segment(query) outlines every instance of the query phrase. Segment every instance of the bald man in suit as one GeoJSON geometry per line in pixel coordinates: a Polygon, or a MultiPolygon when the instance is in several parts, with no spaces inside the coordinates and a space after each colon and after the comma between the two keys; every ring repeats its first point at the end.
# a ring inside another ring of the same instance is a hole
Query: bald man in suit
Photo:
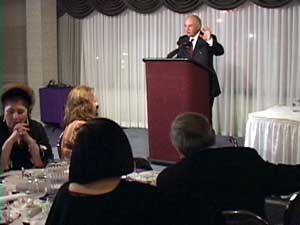
{"type": "Polygon", "coordinates": [[[214,98],[218,96],[221,92],[217,76],[213,66],[213,56],[219,56],[224,54],[224,49],[222,45],[218,42],[216,36],[212,34],[210,29],[207,27],[202,27],[202,23],[200,18],[196,15],[192,15],[187,17],[184,25],[186,34],[180,37],[178,41],[179,49],[177,56],[177,58],[190,58],[196,62],[201,64],[210,69],[211,71],[209,74],[210,93],[209,94],[210,98],[209,100],[211,108],[212,109],[214,98]]]}

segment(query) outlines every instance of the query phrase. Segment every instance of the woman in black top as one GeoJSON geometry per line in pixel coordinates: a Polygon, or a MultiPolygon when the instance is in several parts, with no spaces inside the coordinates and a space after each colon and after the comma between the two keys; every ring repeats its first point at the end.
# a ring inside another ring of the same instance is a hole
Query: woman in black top
{"type": "Polygon", "coordinates": [[[1,99],[4,114],[0,118],[0,135],[1,157],[2,172],[11,169],[16,169],[38,167],[44,167],[46,164],[48,159],[53,158],[52,150],[46,133],[42,125],[36,121],[30,119],[30,115],[34,102],[34,94],[32,89],[26,85],[22,84],[8,84],[3,87],[3,92],[1,99]]]}
{"type": "Polygon", "coordinates": [[[103,224],[108,225],[132,225],[173,224],[168,216],[169,212],[164,204],[161,193],[154,187],[145,184],[123,180],[121,176],[133,172],[133,158],[130,145],[125,133],[120,126],[111,120],[103,118],[97,118],[89,121],[81,127],[76,137],[70,164],[69,182],[63,185],[57,194],[49,214],[46,224],[65,225],[103,224]]]}

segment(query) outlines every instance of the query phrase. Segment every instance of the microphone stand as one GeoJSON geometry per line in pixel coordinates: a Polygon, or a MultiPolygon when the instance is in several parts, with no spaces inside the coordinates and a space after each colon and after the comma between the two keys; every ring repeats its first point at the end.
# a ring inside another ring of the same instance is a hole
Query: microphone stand
{"type": "Polygon", "coordinates": [[[176,54],[177,56],[178,51],[179,53],[179,48],[177,48],[175,49],[169,53],[168,52],[167,58],[173,58],[176,54]]]}

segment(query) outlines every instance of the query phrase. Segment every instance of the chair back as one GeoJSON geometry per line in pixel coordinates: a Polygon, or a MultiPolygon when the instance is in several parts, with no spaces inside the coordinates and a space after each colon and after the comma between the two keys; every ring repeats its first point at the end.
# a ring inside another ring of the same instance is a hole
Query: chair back
{"type": "Polygon", "coordinates": [[[136,173],[138,171],[144,171],[153,170],[153,169],[150,163],[147,159],[139,157],[135,157],[133,158],[134,160],[134,165],[136,173]]]}
{"type": "Polygon", "coordinates": [[[270,195],[272,196],[267,196],[265,199],[265,210],[266,220],[270,223],[268,224],[277,225],[283,225],[284,219],[284,215],[287,208],[289,204],[290,200],[290,196],[284,196],[270,195]]]}
{"type": "Polygon", "coordinates": [[[300,192],[297,192],[290,196],[290,202],[289,202],[286,210],[284,214],[284,225],[300,225],[300,192]]]}
{"type": "Polygon", "coordinates": [[[243,210],[224,210],[226,211],[222,211],[222,213],[225,219],[225,224],[228,225],[268,225],[267,221],[266,221],[256,214],[249,211],[243,210]]]}
{"type": "Polygon", "coordinates": [[[57,150],[59,158],[61,159],[62,153],[61,154],[62,148],[62,141],[64,132],[62,131],[58,138],[56,148],[57,146],[57,150]]]}
{"type": "Polygon", "coordinates": [[[233,136],[230,136],[229,138],[229,142],[235,147],[239,147],[237,138],[233,136]]]}

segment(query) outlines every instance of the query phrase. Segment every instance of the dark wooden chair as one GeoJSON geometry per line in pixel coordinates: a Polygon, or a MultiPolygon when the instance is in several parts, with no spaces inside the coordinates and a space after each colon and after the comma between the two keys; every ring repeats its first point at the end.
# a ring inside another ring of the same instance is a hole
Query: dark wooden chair
{"type": "Polygon", "coordinates": [[[264,220],[264,219],[252,212],[244,210],[224,210],[226,211],[222,211],[222,213],[225,219],[225,224],[228,225],[268,225],[268,222],[264,220]]]}
{"type": "Polygon", "coordinates": [[[59,158],[61,159],[61,156],[62,152],[61,154],[62,140],[64,132],[62,131],[60,135],[59,136],[58,141],[57,139],[57,144],[56,145],[59,158]]]}
{"type": "Polygon", "coordinates": [[[153,169],[150,163],[147,159],[139,157],[134,157],[134,163],[135,171],[144,171],[153,170],[153,169]]]}
{"type": "Polygon", "coordinates": [[[285,210],[284,217],[284,225],[300,225],[300,192],[296,192],[290,196],[288,206],[287,204],[287,209],[285,210]]]}

